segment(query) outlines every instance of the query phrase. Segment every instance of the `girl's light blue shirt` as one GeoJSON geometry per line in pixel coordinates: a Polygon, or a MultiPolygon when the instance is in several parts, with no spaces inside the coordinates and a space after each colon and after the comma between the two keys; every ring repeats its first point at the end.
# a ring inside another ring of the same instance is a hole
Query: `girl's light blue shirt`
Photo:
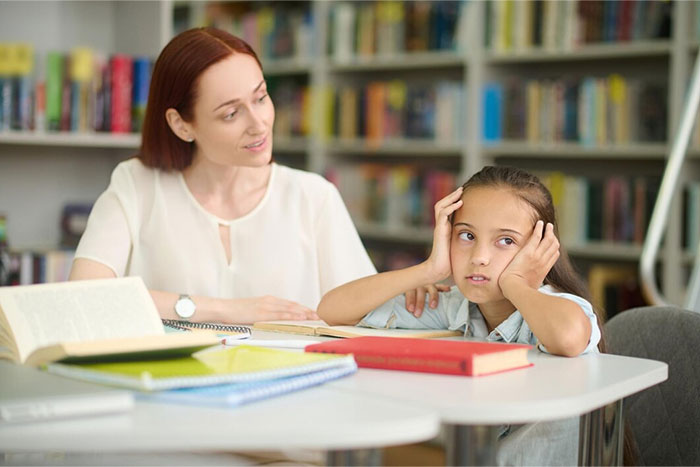
{"type": "MultiPolygon", "coordinates": [[[[418,319],[406,309],[404,295],[402,294],[388,301],[365,316],[358,325],[373,328],[446,329],[464,332],[464,337],[472,337],[490,341],[536,345],[540,350],[547,352],[546,348],[539,343],[518,310],[515,311],[489,334],[485,320],[475,303],[471,303],[465,298],[457,287],[453,286],[448,292],[440,292],[437,309],[431,309],[426,305],[423,313],[418,319]]],[[[582,353],[595,352],[601,336],[596,317],[591,305],[587,300],[572,294],[558,292],[548,284],[537,289],[542,293],[567,299],[579,305],[591,322],[591,334],[587,347],[582,353]]]]}

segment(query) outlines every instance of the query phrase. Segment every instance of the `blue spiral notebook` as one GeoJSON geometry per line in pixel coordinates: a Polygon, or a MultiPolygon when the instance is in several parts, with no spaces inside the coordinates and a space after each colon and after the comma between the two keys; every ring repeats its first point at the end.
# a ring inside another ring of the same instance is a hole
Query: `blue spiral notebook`
{"type": "Polygon", "coordinates": [[[340,378],[354,373],[357,369],[356,365],[349,364],[340,367],[327,369],[306,374],[259,382],[224,384],[212,386],[179,389],[149,393],[137,393],[136,398],[150,401],[219,407],[235,407],[252,402],[277,396],[322,384],[328,381],[340,378]]]}

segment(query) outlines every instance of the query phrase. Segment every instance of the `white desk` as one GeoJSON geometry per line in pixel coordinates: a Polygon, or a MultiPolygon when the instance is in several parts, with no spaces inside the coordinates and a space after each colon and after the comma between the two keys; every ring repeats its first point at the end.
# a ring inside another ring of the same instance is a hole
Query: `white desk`
{"type": "Polygon", "coordinates": [[[56,421],[0,426],[0,452],[12,453],[50,451],[80,453],[101,451],[115,453],[154,452],[170,452],[265,451],[304,448],[330,450],[329,462],[348,463],[350,458],[342,456],[353,450],[363,450],[386,446],[422,441],[435,437],[439,429],[440,422],[434,411],[405,404],[387,401],[383,397],[331,388],[327,385],[297,392],[231,409],[220,409],[137,401],[134,411],[119,415],[79,418],[56,421]]]}
{"type": "Polygon", "coordinates": [[[331,387],[344,389],[351,393],[366,393],[409,402],[411,406],[435,409],[444,423],[450,426],[448,441],[448,464],[494,463],[496,427],[502,424],[525,423],[581,416],[579,463],[588,464],[621,463],[621,447],[622,399],[667,379],[669,369],[664,362],[603,354],[592,354],[573,358],[555,357],[532,349],[528,355],[533,367],[477,378],[420,373],[362,369],[352,377],[330,383],[331,387]],[[601,439],[605,434],[609,439],[601,439]]]}

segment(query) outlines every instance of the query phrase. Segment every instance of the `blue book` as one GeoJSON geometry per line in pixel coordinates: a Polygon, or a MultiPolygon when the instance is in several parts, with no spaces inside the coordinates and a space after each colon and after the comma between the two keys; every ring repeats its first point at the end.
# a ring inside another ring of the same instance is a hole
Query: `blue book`
{"type": "Polygon", "coordinates": [[[132,101],[132,131],[136,132],[140,132],[142,128],[148,97],[151,74],[151,63],[149,58],[143,57],[135,57],[133,63],[133,78],[132,101]]]}
{"type": "Polygon", "coordinates": [[[235,407],[248,403],[296,391],[321,384],[354,373],[357,369],[357,365],[353,364],[299,375],[263,381],[225,384],[210,386],[178,389],[151,393],[137,393],[137,397],[146,400],[159,402],[222,407],[235,407]]]}
{"type": "Polygon", "coordinates": [[[503,88],[500,83],[492,82],[485,85],[482,96],[483,114],[483,143],[498,143],[502,138],[502,131],[503,125],[502,121],[503,97],[503,88]]]}

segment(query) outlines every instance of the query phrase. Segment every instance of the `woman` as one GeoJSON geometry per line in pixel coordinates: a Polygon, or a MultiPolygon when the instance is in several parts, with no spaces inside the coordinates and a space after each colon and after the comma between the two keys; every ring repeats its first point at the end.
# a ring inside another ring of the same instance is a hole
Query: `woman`
{"type": "Polygon", "coordinates": [[[272,162],[272,131],[275,113],[257,56],[247,43],[225,32],[211,28],[191,29],[173,38],[157,59],[152,76],[139,156],[117,165],[108,188],[97,200],[77,250],[70,280],[140,275],[150,291],[162,318],[186,319],[229,323],[243,323],[279,319],[317,319],[314,309],[325,292],[341,284],[376,272],[335,187],[318,175],[284,167],[272,162]]]}

